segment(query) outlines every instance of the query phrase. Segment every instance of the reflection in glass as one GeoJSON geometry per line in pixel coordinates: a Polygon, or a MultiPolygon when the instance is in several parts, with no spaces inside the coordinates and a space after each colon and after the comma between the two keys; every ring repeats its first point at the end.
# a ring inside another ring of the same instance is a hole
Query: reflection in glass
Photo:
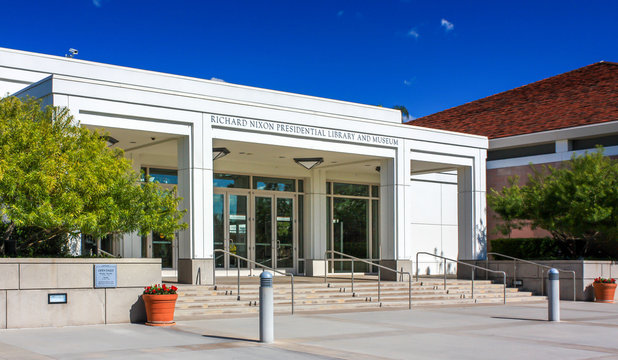
{"type": "MultiPolygon", "coordinates": [[[[229,194],[229,238],[228,251],[233,254],[236,254],[243,257],[247,257],[247,227],[248,223],[247,212],[247,195],[241,195],[229,194]]],[[[231,255],[229,258],[229,268],[237,268],[239,260],[231,255]]],[[[246,267],[246,261],[240,260],[240,267],[246,267]]]]}
{"type": "Polygon", "coordinates": [[[173,256],[172,241],[169,239],[158,233],[152,232],[152,252],[153,258],[162,258],[162,268],[172,268],[173,264],[173,256]]]}
{"type": "Polygon", "coordinates": [[[249,189],[249,176],[245,175],[223,174],[219,173],[215,173],[213,177],[213,183],[214,187],[227,188],[238,188],[249,189]]]}
{"type": "Polygon", "coordinates": [[[253,177],[253,188],[256,190],[284,191],[295,192],[295,179],[287,179],[267,177],[253,177]]]}
{"type": "Polygon", "coordinates": [[[369,185],[356,184],[338,183],[333,183],[333,194],[337,195],[358,196],[365,196],[365,197],[369,196],[369,185]]]}
{"type": "Polygon", "coordinates": [[[293,199],[289,198],[276,198],[277,211],[276,215],[277,249],[277,268],[289,268],[293,267],[293,199]]]}
{"type": "MultiPolygon", "coordinates": [[[[333,230],[334,250],[340,252],[356,257],[365,259],[370,257],[368,242],[368,209],[369,205],[367,199],[333,198],[333,230]]],[[[335,268],[340,271],[348,271],[352,268],[349,261],[340,261],[335,268]]],[[[355,266],[355,271],[368,271],[367,265],[363,263],[357,263],[355,266]]]]}
{"type": "Polygon", "coordinates": [[[266,266],[272,267],[272,198],[268,197],[255,197],[255,261],[266,266]]]}
{"type": "MultiPolygon", "coordinates": [[[[225,228],[224,219],[224,194],[214,194],[213,199],[213,225],[214,249],[224,249],[225,228]]],[[[215,252],[215,263],[217,268],[223,268],[224,264],[225,254],[215,252]]]]}

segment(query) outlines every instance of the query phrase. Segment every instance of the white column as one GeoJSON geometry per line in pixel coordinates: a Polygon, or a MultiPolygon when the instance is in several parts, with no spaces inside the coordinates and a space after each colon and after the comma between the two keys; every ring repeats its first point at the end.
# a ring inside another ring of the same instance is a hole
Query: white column
{"type": "Polygon", "coordinates": [[[397,225],[397,212],[396,169],[394,159],[385,159],[380,162],[380,238],[381,260],[397,260],[397,255],[396,233],[397,225]]]}
{"type": "Polygon", "coordinates": [[[192,124],[191,135],[183,137],[178,140],[178,156],[179,194],[183,199],[181,206],[188,211],[183,219],[190,227],[180,233],[178,251],[179,255],[178,268],[178,281],[185,283],[199,283],[204,284],[212,282],[213,237],[212,220],[212,198],[213,194],[212,179],[212,143],[210,122],[197,121],[192,124]]]}
{"type": "Polygon", "coordinates": [[[458,249],[459,247],[458,259],[463,260],[469,260],[482,259],[486,257],[487,248],[486,225],[486,193],[485,189],[486,183],[485,165],[486,157],[486,150],[479,150],[479,155],[475,157],[474,162],[472,167],[461,167],[457,169],[458,183],[458,249]]]}
{"type": "Polygon", "coordinates": [[[326,217],[326,179],[325,170],[317,169],[311,170],[311,177],[306,184],[306,195],[305,197],[309,211],[307,213],[307,237],[304,239],[307,244],[305,249],[306,267],[306,274],[309,276],[319,276],[324,274],[324,258],[326,249],[327,235],[326,227],[329,226],[326,217]]]}

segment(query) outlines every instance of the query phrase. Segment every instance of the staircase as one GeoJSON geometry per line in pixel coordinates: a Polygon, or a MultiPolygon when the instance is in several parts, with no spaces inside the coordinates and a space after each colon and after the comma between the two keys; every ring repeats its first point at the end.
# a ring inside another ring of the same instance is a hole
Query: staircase
{"type": "MultiPolygon", "coordinates": [[[[295,277],[294,298],[295,312],[335,312],[375,310],[381,308],[408,309],[408,281],[400,282],[382,281],[380,303],[377,294],[377,282],[368,280],[356,280],[353,294],[350,288],[350,281],[345,279],[330,279],[327,285],[321,278],[295,277]]],[[[242,277],[240,296],[238,301],[236,278],[218,278],[216,289],[212,286],[178,285],[178,297],[175,316],[176,320],[187,320],[230,315],[241,316],[249,316],[259,311],[259,277],[242,277]]],[[[412,283],[412,306],[439,306],[484,303],[503,304],[503,285],[477,279],[474,284],[474,298],[471,297],[471,282],[467,280],[448,280],[446,291],[441,279],[426,278],[412,283]]],[[[290,282],[288,277],[275,277],[274,288],[274,313],[287,314],[291,313],[291,299],[290,282]]],[[[515,288],[506,288],[507,303],[534,302],[545,301],[546,297],[534,296],[529,292],[519,291],[515,288]]]]}

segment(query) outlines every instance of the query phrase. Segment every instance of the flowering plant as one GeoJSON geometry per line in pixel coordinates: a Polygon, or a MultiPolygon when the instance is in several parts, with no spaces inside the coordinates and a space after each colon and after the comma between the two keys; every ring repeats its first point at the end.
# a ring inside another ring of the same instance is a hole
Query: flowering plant
{"type": "Polygon", "coordinates": [[[156,284],[152,286],[145,287],[143,294],[152,295],[165,295],[176,294],[178,289],[176,286],[167,287],[167,285],[166,284],[158,285],[160,284],[156,284]]]}
{"type": "Polygon", "coordinates": [[[599,277],[594,279],[594,283],[616,283],[616,280],[613,278],[605,278],[599,277]]]}

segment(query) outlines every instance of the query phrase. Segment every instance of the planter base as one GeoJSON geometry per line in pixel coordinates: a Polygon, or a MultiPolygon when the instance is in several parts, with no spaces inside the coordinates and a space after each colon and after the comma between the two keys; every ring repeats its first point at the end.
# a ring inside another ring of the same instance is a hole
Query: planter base
{"type": "Polygon", "coordinates": [[[593,285],[595,296],[595,302],[604,303],[614,303],[615,292],[617,284],[615,283],[598,283],[594,282],[593,285]]]}
{"type": "Polygon", "coordinates": [[[145,325],[152,326],[157,326],[159,327],[172,326],[177,324],[174,322],[146,322],[145,325]]]}

